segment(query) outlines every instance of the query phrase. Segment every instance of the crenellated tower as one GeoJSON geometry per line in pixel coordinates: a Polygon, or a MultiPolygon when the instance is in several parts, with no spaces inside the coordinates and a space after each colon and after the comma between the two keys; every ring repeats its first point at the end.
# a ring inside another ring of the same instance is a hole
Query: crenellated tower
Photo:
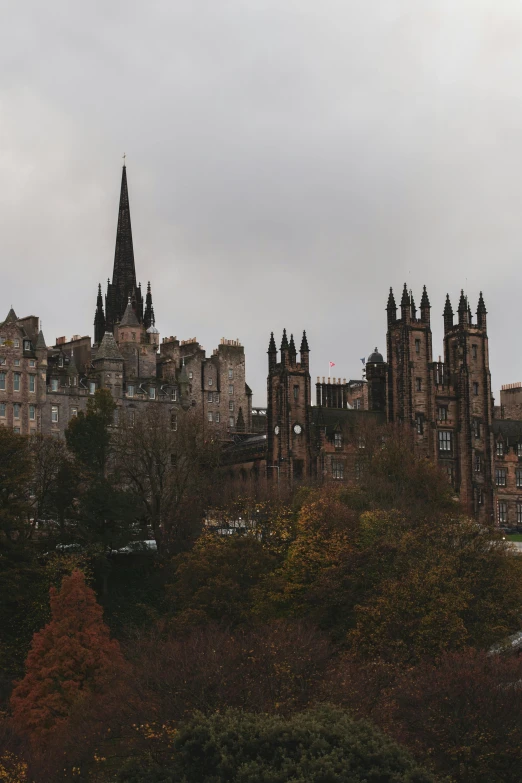
{"type": "Polygon", "coordinates": [[[286,328],[282,337],[279,363],[273,332],[271,336],[268,349],[267,412],[267,475],[269,480],[299,481],[311,476],[312,467],[311,454],[311,381],[309,369],[309,349],[306,333],[303,332],[300,350],[300,362],[297,362],[297,354],[293,334],[288,342],[286,328]]]}

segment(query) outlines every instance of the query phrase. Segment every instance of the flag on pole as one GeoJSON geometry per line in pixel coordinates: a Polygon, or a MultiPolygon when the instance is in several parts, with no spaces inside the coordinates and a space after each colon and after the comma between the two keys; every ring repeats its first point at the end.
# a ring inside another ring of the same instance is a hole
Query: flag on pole
{"type": "Polygon", "coordinates": [[[361,358],[361,362],[364,364],[365,362],[365,358],[363,358],[365,357],[361,358]]]}
{"type": "Polygon", "coordinates": [[[335,363],[331,361],[330,360],[329,365],[330,367],[334,367],[335,365],[335,363]]]}

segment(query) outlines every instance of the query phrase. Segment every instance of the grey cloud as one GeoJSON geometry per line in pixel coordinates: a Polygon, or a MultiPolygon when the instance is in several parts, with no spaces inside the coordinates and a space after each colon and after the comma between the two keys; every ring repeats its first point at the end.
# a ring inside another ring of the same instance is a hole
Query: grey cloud
{"type": "Polygon", "coordinates": [[[308,329],[313,374],[326,375],[330,359],[341,377],[355,377],[361,370],[360,357],[384,343],[386,291],[407,281],[418,297],[425,282],[433,305],[434,353],[442,352],[442,311],[446,290],[455,301],[464,286],[474,306],[482,288],[489,312],[491,362],[494,385],[522,379],[522,361],[516,350],[521,277],[520,252],[522,9],[516,0],[493,4],[487,0],[394,0],[370,3],[362,0],[186,0],[174,2],[69,2],[24,0],[0,3],[0,309],[41,315],[48,341],[61,334],[91,333],[97,283],[112,273],[121,155],[126,151],[138,277],[152,282],[158,324],[163,334],[197,335],[209,352],[222,336],[240,338],[247,349],[247,371],[258,405],[264,402],[268,333],[308,329]]]}

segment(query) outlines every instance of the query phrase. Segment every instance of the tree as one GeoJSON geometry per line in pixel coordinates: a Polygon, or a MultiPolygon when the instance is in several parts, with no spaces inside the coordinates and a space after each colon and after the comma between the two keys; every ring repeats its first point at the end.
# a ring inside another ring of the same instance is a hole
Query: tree
{"type": "Polygon", "coordinates": [[[417,506],[411,515],[405,510],[375,509],[361,512],[357,496],[354,509],[350,507],[353,495],[343,492],[337,495],[325,490],[312,496],[300,511],[295,542],[290,545],[286,561],[267,581],[263,610],[285,616],[305,616],[331,632],[336,639],[345,641],[360,657],[368,659],[382,658],[391,662],[411,663],[425,656],[437,656],[445,651],[470,646],[487,647],[517,629],[522,608],[522,563],[493,530],[456,514],[417,506]]]}
{"type": "Polygon", "coordinates": [[[79,411],[77,416],[71,419],[65,432],[67,446],[83,467],[96,474],[104,476],[106,471],[111,449],[111,438],[110,427],[113,422],[113,418],[116,405],[110,391],[106,389],[98,389],[93,396],[88,398],[86,411],[79,411]]]}
{"type": "Polygon", "coordinates": [[[15,686],[11,698],[14,725],[33,742],[43,743],[54,731],[64,727],[73,712],[80,710],[85,702],[95,696],[100,697],[125,669],[125,663],[117,642],[110,639],[109,630],[103,621],[101,608],[97,603],[93,590],[86,585],[83,573],[77,570],[64,578],[59,592],[51,587],[51,620],[42,630],[35,634],[27,660],[25,677],[15,686]]]}
{"type": "Polygon", "coordinates": [[[174,738],[171,758],[161,763],[150,764],[131,761],[119,775],[119,783],[151,783],[184,781],[195,783],[254,783],[263,780],[280,783],[291,780],[295,783],[313,783],[318,780],[333,783],[434,783],[436,778],[416,764],[408,753],[368,723],[354,720],[348,713],[339,709],[323,706],[285,719],[279,716],[259,715],[232,710],[209,717],[197,716],[182,727],[174,738]]]}
{"type": "Polygon", "coordinates": [[[0,427],[0,547],[4,547],[14,543],[20,542],[31,537],[33,528],[30,522],[30,505],[29,492],[32,475],[30,454],[27,445],[27,439],[15,433],[6,427],[0,427]]]}
{"type": "Polygon", "coordinates": [[[149,406],[133,421],[124,418],[115,436],[117,463],[124,485],[134,496],[138,513],[152,529],[160,553],[175,554],[188,549],[201,529],[203,513],[219,461],[219,448],[217,442],[207,439],[201,421],[194,412],[190,411],[179,416],[166,410],[164,406],[149,406]]]}

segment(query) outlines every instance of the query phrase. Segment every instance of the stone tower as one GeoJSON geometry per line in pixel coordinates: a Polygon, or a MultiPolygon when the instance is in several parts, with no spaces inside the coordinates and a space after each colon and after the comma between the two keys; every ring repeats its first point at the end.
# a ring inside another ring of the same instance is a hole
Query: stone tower
{"type": "Polygon", "coordinates": [[[311,381],[309,369],[309,350],[306,333],[303,333],[300,349],[300,363],[297,362],[297,353],[293,337],[289,340],[284,329],[280,351],[280,359],[278,363],[276,346],[272,332],[268,349],[267,420],[267,462],[269,479],[291,482],[309,478],[312,470],[311,451],[311,381]]]}

